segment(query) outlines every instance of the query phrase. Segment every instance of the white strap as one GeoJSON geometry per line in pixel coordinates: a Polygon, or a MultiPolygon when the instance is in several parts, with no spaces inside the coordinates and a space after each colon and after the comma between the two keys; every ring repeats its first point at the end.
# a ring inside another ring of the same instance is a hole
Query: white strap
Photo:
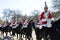
{"type": "Polygon", "coordinates": [[[39,28],[39,25],[35,25],[36,28],[39,28]]]}
{"type": "Polygon", "coordinates": [[[28,24],[27,22],[24,26],[23,24],[23,28],[26,28],[28,24]]]}
{"type": "Polygon", "coordinates": [[[17,23],[16,25],[11,28],[17,28],[17,26],[19,26],[17,23]]]}
{"type": "Polygon", "coordinates": [[[47,23],[47,27],[52,27],[51,21],[53,20],[49,19],[48,19],[47,23]]]}
{"type": "Polygon", "coordinates": [[[39,27],[39,29],[42,29],[43,28],[41,24],[39,27]]]}
{"type": "Polygon", "coordinates": [[[42,19],[42,21],[47,21],[47,19],[42,19]]]}
{"type": "Polygon", "coordinates": [[[13,28],[17,28],[17,26],[13,26],[12,28],[15,29],[13,28]]]}

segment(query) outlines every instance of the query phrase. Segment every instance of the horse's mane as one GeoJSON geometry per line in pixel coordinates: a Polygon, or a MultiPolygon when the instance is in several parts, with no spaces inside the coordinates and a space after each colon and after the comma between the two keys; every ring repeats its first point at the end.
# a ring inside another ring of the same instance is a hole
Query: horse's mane
{"type": "Polygon", "coordinates": [[[60,19],[56,19],[55,21],[52,21],[52,27],[56,27],[57,25],[59,28],[60,23],[60,19]]]}
{"type": "Polygon", "coordinates": [[[53,22],[56,23],[60,23],[60,18],[55,18],[57,19],[53,22]]]}

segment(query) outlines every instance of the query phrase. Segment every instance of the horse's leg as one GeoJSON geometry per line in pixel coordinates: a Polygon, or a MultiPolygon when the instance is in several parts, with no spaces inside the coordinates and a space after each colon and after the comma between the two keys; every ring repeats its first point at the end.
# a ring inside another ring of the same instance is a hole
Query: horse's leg
{"type": "Polygon", "coordinates": [[[25,40],[27,40],[27,35],[25,33],[25,40]]]}
{"type": "Polygon", "coordinates": [[[18,32],[17,34],[17,40],[18,38],[18,32]]]}
{"type": "Polygon", "coordinates": [[[7,38],[7,33],[9,32],[5,32],[7,38]]]}
{"type": "Polygon", "coordinates": [[[11,36],[11,32],[8,32],[8,36],[11,36]]]}
{"type": "Polygon", "coordinates": [[[38,40],[42,40],[40,39],[44,38],[44,34],[43,29],[41,29],[38,34],[39,34],[38,39],[38,40]]]}
{"type": "Polygon", "coordinates": [[[23,28],[23,38],[26,38],[24,37],[26,33],[26,32],[25,28],[23,28]]]}
{"type": "Polygon", "coordinates": [[[12,33],[12,32],[11,30],[10,33],[10,37],[12,33]]]}
{"type": "Polygon", "coordinates": [[[10,32],[10,36],[12,36],[12,29],[10,32]]]}
{"type": "Polygon", "coordinates": [[[51,37],[50,37],[52,33],[52,28],[48,28],[47,30],[48,36],[47,35],[47,40],[51,40],[51,37]]]}
{"type": "Polygon", "coordinates": [[[3,36],[6,36],[6,32],[5,31],[3,36]]]}
{"type": "Polygon", "coordinates": [[[25,38],[25,40],[29,39],[28,38],[28,32],[26,27],[24,32],[25,38]]]}
{"type": "Polygon", "coordinates": [[[15,34],[14,29],[12,32],[13,37],[15,34]]]}
{"type": "Polygon", "coordinates": [[[25,40],[27,40],[27,37],[25,37],[25,40]]]}
{"type": "Polygon", "coordinates": [[[40,39],[39,38],[39,36],[41,35],[39,29],[37,28],[35,28],[36,40],[40,39]],[[39,35],[39,34],[40,34],[40,35],[39,35]]]}
{"type": "Polygon", "coordinates": [[[2,30],[1,32],[1,36],[3,34],[2,30]]]}
{"type": "Polygon", "coordinates": [[[4,31],[2,33],[4,38],[4,31]]]}
{"type": "Polygon", "coordinates": [[[27,35],[28,40],[31,40],[32,37],[30,32],[29,34],[28,32],[28,37],[27,35]]]}
{"type": "Polygon", "coordinates": [[[28,40],[30,40],[30,36],[28,36],[28,40]]]}
{"type": "Polygon", "coordinates": [[[22,35],[23,34],[19,33],[19,39],[22,39],[22,35]]]}
{"type": "Polygon", "coordinates": [[[47,38],[47,28],[44,28],[44,40],[48,39],[47,38]]]}
{"type": "Polygon", "coordinates": [[[32,32],[31,30],[30,36],[30,40],[33,40],[32,33],[32,32]]]}
{"type": "Polygon", "coordinates": [[[19,39],[22,40],[23,40],[22,35],[23,34],[19,34],[19,39]]]}
{"type": "Polygon", "coordinates": [[[11,36],[11,31],[9,31],[9,36],[11,36]]]}
{"type": "Polygon", "coordinates": [[[19,34],[19,38],[22,38],[20,36],[22,35],[19,34]]]}
{"type": "Polygon", "coordinates": [[[8,33],[10,37],[11,34],[11,30],[9,26],[8,33]]]}

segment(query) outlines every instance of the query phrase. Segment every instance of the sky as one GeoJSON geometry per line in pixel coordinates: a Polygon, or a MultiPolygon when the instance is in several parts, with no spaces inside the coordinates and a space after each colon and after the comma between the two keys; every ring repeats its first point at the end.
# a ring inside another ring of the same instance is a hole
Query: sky
{"type": "Polygon", "coordinates": [[[52,6],[51,1],[51,0],[0,0],[0,17],[4,16],[3,15],[2,13],[4,9],[10,9],[8,8],[12,9],[16,9],[14,10],[18,9],[21,10],[23,15],[25,14],[30,15],[30,11],[31,13],[34,9],[37,10],[43,11],[44,6],[44,2],[46,1],[50,11],[51,9],[51,4],[52,6]]]}

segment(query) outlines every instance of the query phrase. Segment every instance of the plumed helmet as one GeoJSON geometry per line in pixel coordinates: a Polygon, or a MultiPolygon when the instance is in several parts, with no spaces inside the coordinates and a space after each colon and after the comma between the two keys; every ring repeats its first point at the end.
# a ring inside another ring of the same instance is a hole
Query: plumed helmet
{"type": "Polygon", "coordinates": [[[45,1],[45,7],[43,8],[48,8],[47,4],[46,3],[45,1]]]}

